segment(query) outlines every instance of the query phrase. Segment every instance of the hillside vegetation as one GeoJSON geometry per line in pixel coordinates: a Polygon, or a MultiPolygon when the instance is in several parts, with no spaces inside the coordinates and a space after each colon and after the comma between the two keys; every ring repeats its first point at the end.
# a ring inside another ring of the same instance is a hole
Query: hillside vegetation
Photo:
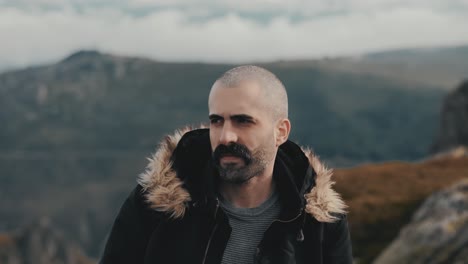
{"type": "Polygon", "coordinates": [[[334,178],[337,182],[336,188],[343,196],[349,206],[349,218],[355,256],[364,263],[368,263],[380,253],[397,235],[402,226],[408,223],[415,209],[433,192],[449,186],[463,179],[468,178],[468,156],[455,158],[451,157],[442,157],[417,163],[397,162],[388,162],[380,164],[373,164],[363,165],[348,169],[339,169],[335,171],[334,178]]]}

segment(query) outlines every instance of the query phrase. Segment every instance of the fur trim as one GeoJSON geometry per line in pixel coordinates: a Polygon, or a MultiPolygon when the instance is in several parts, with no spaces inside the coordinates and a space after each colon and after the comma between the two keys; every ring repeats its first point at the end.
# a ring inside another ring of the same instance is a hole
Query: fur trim
{"type": "Polygon", "coordinates": [[[310,164],[317,174],[315,187],[308,193],[304,195],[307,202],[305,211],[321,222],[334,222],[340,220],[334,215],[339,214],[346,214],[345,208],[347,207],[339,194],[332,188],[335,182],[331,180],[332,174],[332,170],[325,167],[319,160],[317,156],[313,154],[311,150],[305,148],[304,153],[308,158],[310,164]]]}
{"type": "MultiPolygon", "coordinates": [[[[158,149],[154,155],[148,159],[150,162],[145,172],[139,176],[138,183],[142,186],[145,193],[145,197],[151,208],[163,212],[169,213],[172,218],[181,218],[185,213],[188,204],[191,200],[189,192],[183,187],[183,183],[172,169],[171,156],[179,141],[185,133],[192,129],[188,127],[181,130],[176,131],[174,135],[168,136],[161,142],[158,149]]],[[[305,148],[304,152],[308,158],[310,164],[317,174],[315,187],[308,193],[304,195],[306,202],[306,206],[305,211],[321,222],[334,222],[338,220],[337,214],[344,214],[346,206],[338,193],[331,188],[335,183],[331,180],[332,170],[326,168],[312,152],[311,150],[305,148]]]]}
{"type": "Polygon", "coordinates": [[[185,213],[187,203],[191,201],[191,197],[187,190],[183,188],[183,182],[177,177],[175,172],[172,168],[171,156],[177,145],[177,144],[185,133],[191,130],[188,126],[187,128],[175,131],[174,135],[168,136],[161,142],[157,151],[152,157],[148,159],[150,162],[147,167],[145,172],[140,175],[137,181],[142,187],[147,201],[153,209],[164,212],[168,212],[172,218],[181,218],[185,213]]]}

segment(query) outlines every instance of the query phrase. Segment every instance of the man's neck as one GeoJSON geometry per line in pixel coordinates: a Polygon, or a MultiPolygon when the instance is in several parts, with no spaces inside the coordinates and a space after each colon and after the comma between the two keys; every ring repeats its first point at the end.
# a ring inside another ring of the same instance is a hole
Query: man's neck
{"type": "Polygon", "coordinates": [[[220,187],[220,192],[224,199],[236,207],[243,208],[252,208],[260,206],[264,202],[269,198],[272,193],[274,189],[274,182],[272,178],[272,173],[268,173],[270,174],[256,176],[252,178],[247,182],[241,184],[237,184],[222,182],[219,187],[220,187]]]}

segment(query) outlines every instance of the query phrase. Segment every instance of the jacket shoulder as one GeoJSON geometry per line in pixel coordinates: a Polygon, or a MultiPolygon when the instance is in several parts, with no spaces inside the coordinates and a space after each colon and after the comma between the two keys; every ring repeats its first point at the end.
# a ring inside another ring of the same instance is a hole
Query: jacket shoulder
{"type": "Polygon", "coordinates": [[[331,223],[323,223],[323,239],[324,257],[325,263],[352,263],[352,248],[350,235],[347,216],[346,214],[334,214],[336,221],[331,223]]]}
{"type": "Polygon", "coordinates": [[[111,263],[142,263],[145,251],[146,245],[154,229],[160,221],[162,214],[150,209],[145,201],[142,186],[137,185],[124,202],[115,220],[108,238],[100,263],[104,264],[111,263]]]}

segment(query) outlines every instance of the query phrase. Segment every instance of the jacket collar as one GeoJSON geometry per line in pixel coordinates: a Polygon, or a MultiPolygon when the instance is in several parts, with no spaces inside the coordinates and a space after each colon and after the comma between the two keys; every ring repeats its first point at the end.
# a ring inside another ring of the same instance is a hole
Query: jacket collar
{"type": "MultiPolygon", "coordinates": [[[[189,204],[201,200],[214,189],[210,171],[211,148],[209,142],[209,129],[197,129],[185,128],[170,135],[166,136],[150,159],[146,171],[139,176],[138,183],[143,187],[144,195],[150,207],[158,211],[167,213],[174,218],[182,218],[189,204]]],[[[326,168],[309,149],[302,149],[290,141],[280,146],[275,164],[275,173],[294,175],[294,177],[288,177],[286,185],[292,187],[290,191],[298,194],[299,203],[305,204],[305,211],[321,222],[334,222],[338,219],[336,214],[344,214],[346,206],[338,193],[332,189],[334,183],[331,179],[332,171],[326,168]],[[283,171],[278,172],[277,167],[283,171]]]]}

